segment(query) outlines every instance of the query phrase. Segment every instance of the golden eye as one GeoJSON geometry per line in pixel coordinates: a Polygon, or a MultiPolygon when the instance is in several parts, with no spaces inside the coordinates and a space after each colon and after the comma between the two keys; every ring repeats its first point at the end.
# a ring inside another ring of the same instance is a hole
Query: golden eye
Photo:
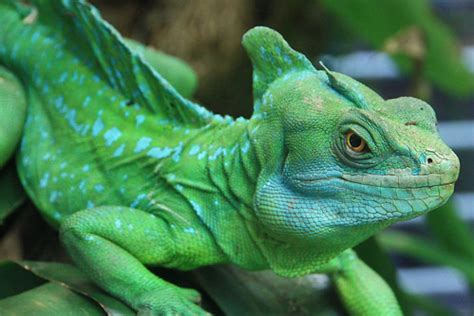
{"type": "Polygon", "coordinates": [[[359,153],[363,152],[367,150],[367,145],[365,141],[358,135],[356,134],[352,131],[348,131],[345,135],[345,141],[348,148],[353,151],[359,153]]]}

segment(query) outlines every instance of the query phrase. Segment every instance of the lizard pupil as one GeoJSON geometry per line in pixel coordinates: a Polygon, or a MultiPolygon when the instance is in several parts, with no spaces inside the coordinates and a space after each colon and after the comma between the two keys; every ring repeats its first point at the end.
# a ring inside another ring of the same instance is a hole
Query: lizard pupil
{"type": "Polygon", "coordinates": [[[349,139],[350,144],[351,146],[356,148],[360,146],[362,142],[362,140],[358,135],[354,134],[352,134],[349,139]]]}
{"type": "Polygon", "coordinates": [[[366,142],[358,135],[353,132],[354,131],[349,131],[345,136],[346,140],[346,144],[349,149],[356,152],[360,153],[365,151],[366,149],[366,142]]]}

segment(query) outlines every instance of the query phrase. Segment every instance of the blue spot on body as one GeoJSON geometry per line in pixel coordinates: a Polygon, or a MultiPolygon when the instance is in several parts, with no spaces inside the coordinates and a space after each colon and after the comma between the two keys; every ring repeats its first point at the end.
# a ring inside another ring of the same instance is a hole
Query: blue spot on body
{"type": "Polygon", "coordinates": [[[56,191],[52,191],[50,195],[49,201],[52,203],[53,203],[57,200],[58,194],[58,192],[56,191]]]}
{"type": "Polygon", "coordinates": [[[86,182],[87,181],[83,180],[79,183],[79,186],[78,186],[81,191],[85,191],[86,182]]]}
{"type": "Polygon", "coordinates": [[[135,119],[136,125],[138,128],[145,120],[145,116],[143,115],[137,115],[135,119]]]}
{"type": "Polygon", "coordinates": [[[172,153],[172,150],[168,147],[161,148],[159,147],[153,147],[148,151],[147,155],[151,157],[159,159],[167,157],[172,153]]]}
{"type": "Polygon", "coordinates": [[[180,156],[184,146],[183,142],[180,142],[178,146],[174,149],[174,155],[173,153],[172,159],[176,162],[178,162],[180,160],[180,156]]]}
{"type": "Polygon", "coordinates": [[[242,151],[243,153],[247,153],[250,147],[250,143],[247,141],[246,141],[243,146],[242,149],[242,151]]]}
{"type": "Polygon", "coordinates": [[[40,33],[41,32],[37,31],[32,35],[31,40],[33,42],[34,42],[39,38],[40,34],[40,33]]]}
{"type": "Polygon", "coordinates": [[[199,151],[200,150],[200,146],[198,145],[193,145],[189,152],[190,157],[191,156],[196,155],[199,151]]]}
{"type": "Polygon", "coordinates": [[[77,132],[78,132],[81,130],[82,126],[77,123],[76,120],[76,111],[77,110],[73,109],[66,113],[66,119],[72,128],[77,132]]]}
{"type": "Polygon", "coordinates": [[[140,202],[142,200],[146,197],[146,194],[142,193],[143,194],[139,194],[136,198],[131,204],[130,206],[133,208],[137,206],[140,202]]]}
{"type": "Polygon", "coordinates": [[[206,153],[206,151],[202,151],[204,152],[199,153],[197,157],[199,161],[200,160],[203,159],[205,157],[206,153]]]}
{"type": "Polygon", "coordinates": [[[94,186],[94,189],[98,192],[102,192],[104,190],[104,186],[102,184],[98,184],[94,186]]]}
{"type": "Polygon", "coordinates": [[[138,153],[146,149],[150,144],[152,140],[150,137],[143,137],[139,139],[134,150],[135,153],[138,153]]]}
{"type": "Polygon", "coordinates": [[[115,226],[118,230],[119,229],[122,227],[122,221],[121,223],[120,219],[116,219],[115,222],[115,226]]]}
{"type": "Polygon", "coordinates": [[[103,129],[104,128],[104,124],[101,118],[98,118],[95,122],[92,129],[92,134],[93,136],[97,136],[103,129]]]}
{"type": "Polygon", "coordinates": [[[114,142],[120,138],[122,134],[120,130],[118,128],[114,127],[105,132],[104,137],[104,138],[106,142],[106,146],[111,146],[114,142]]]}
{"type": "Polygon", "coordinates": [[[214,152],[214,154],[209,157],[209,160],[216,160],[219,156],[220,155],[223,153],[223,149],[224,148],[220,147],[214,152]]]}
{"type": "Polygon", "coordinates": [[[84,99],[84,101],[82,105],[84,108],[88,106],[91,100],[91,98],[92,97],[88,96],[84,99]]]}
{"type": "Polygon", "coordinates": [[[55,106],[57,109],[61,109],[63,105],[64,99],[64,97],[62,96],[58,97],[55,100],[55,106]]]}
{"type": "Polygon", "coordinates": [[[200,205],[194,201],[192,201],[190,202],[194,210],[199,217],[202,217],[203,215],[203,211],[200,205]]]}
{"type": "Polygon", "coordinates": [[[49,173],[45,173],[41,179],[40,180],[40,186],[41,188],[45,188],[47,186],[49,179],[50,175],[49,173]]]}
{"type": "Polygon", "coordinates": [[[115,151],[113,155],[114,157],[118,157],[122,155],[124,151],[125,145],[126,144],[123,144],[119,146],[115,151]]]}
{"type": "Polygon", "coordinates": [[[90,170],[90,166],[91,165],[87,164],[83,166],[82,171],[87,172],[90,170]]]}
{"type": "Polygon", "coordinates": [[[67,80],[68,74],[66,73],[62,73],[58,80],[59,83],[63,83],[67,80]]]}
{"type": "Polygon", "coordinates": [[[187,228],[186,229],[185,227],[184,232],[192,234],[196,234],[194,233],[196,232],[194,228],[190,227],[187,228]]]}
{"type": "Polygon", "coordinates": [[[45,94],[49,92],[49,85],[45,83],[42,88],[42,92],[45,94]]]}

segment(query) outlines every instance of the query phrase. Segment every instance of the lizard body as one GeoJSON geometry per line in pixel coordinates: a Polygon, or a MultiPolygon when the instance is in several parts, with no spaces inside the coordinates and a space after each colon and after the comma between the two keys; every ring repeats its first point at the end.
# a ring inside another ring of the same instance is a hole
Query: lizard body
{"type": "Polygon", "coordinates": [[[434,111],[425,103],[412,97],[385,101],[371,90],[351,78],[327,70],[318,72],[303,55],[291,49],[279,34],[267,28],[256,28],[245,34],[243,43],[254,65],[254,115],[248,119],[217,116],[184,98],[160,75],[126,45],[116,31],[103,21],[92,7],[80,1],[56,1],[33,1],[39,10],[37,20],[28,22],[31,12],[11,1],[0,1],[0,16],[4,22],[0,35],[0,61],[22,81],[27,98],[28,112],[17,160],[21,179],[28,193],[48,221],[60,229],[63,241],[74,261],[104,289],[123,300],[141,313],[202,313],[195,304],[198,295],[192,290],[178,288],[154,276],[143,265],[155,265],[186,270],[209,264],[233,263],[250,270],[271,269],[280,275],[291,277],[317,272],[331,273],[349,309],[355,314],[400,314],[393,295],[386,285],[348,249],[392,223],[420,215],[443,204],[451,194],[459,171],[459,162],[453,152],[438,138],[434,111]],[[358,288],[365,281],[369,290],[358,288]],[[114,261],[116,268],[108,267],[114,261]]]}

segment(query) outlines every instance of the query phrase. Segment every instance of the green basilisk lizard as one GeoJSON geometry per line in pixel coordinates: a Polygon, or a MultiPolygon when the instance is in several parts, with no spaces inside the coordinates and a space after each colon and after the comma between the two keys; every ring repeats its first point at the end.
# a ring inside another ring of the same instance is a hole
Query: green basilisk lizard
{"type": "Polygon", "coordinates": [[[281,276],[292,277],[313,273],[327,273],[331,275],[346,306],[352,315],[397,315],[402,314],[391,290],[381,278],[359,259],[350,248],[393,223],[418,216],[440,206],[451,196],[459,171],[459,160],[437,135],[435,112],[423,101],[406,97],[386,101],[364,85],[344,75],[325,69],[319,72],[305,56],[293,50],[277,32],[265,27],[256,27],[245,34],[243,44],[253,64],[254,112],[250,119],[215,115],[184,97],[107,23],[102,20],[95,9],[82,1],[63,0],[59,1],[34,0],[34,10],[14,1],[2,0],[0,4],[0,63],[4,68],[7,85],[1,91],[0,114],[9,125],[0,145],[0,162],[6,162],[22,133],[17,156],[18,171],[26,191],[48,222],[60,230],[63,243],[74,261],[97,285],[125,302],[141,314],[165,314],[196,315],[205,312],[196,304],[200,296],[195,290],[180,288],[159,278],[147,269],[146,264],[188,270],[205,265],[231,263],[250,270],[270,269],[281,276]],[[27,108],[25,125],[21,120],[23,105],[27,108]]]}

